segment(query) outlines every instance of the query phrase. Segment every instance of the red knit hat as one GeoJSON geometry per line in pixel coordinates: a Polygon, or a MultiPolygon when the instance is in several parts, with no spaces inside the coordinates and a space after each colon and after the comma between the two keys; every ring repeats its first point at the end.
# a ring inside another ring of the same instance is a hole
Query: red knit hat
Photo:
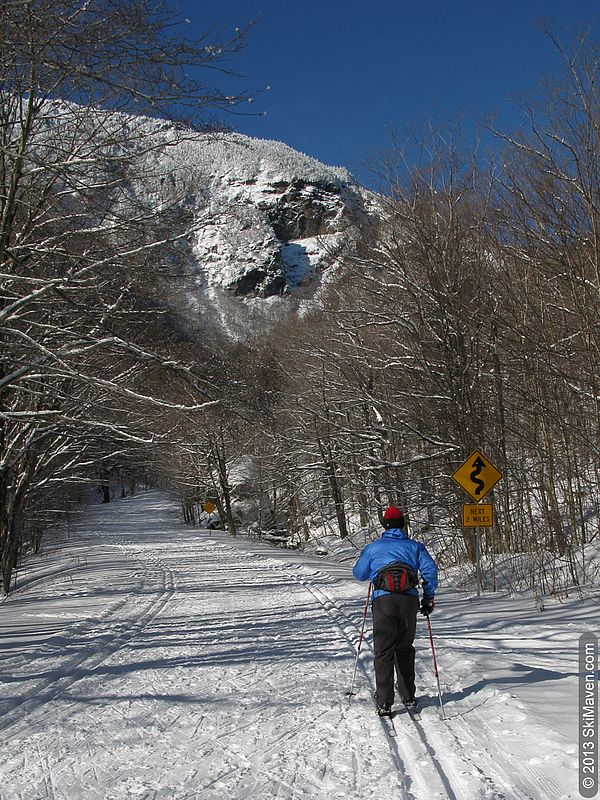
{"type": "Polygon", "coordinates": [[[383,516],[383,520],[386,522],[397,521],[400,528],[404,525],[404,516],[403,512],[393,506],[388,507],[383,516]]]}

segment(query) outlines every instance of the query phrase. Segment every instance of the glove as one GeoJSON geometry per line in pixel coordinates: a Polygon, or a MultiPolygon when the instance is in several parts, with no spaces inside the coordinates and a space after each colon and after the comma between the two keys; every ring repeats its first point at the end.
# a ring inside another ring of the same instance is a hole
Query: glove
{"type": "Polygon", "coordinates": [[[423,597],[421,602],[420,609],[421,613],[425,616],[429,616],[435,607],[435,603],[434,598],[427,597],[423,597]]]}

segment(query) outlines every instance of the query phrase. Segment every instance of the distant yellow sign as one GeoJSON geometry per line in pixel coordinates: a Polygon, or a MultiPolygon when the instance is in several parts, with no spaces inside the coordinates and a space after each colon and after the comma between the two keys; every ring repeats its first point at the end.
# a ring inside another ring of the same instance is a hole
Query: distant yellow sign
{"type": "Polygon", "coordinates": [[[472,497],[476,501],[482,500],[502,477],[502,473],[493,466],[483,455],[480,451],[475,450],[469,457],[452,475],[452,479],[472,497]]]}
{"type": "Polygon", "coordinates": [[[463,504],[463,509],[462,514],[464,527],[492,527],[494,523],[493,504],[463,504]]]}
{"type": "Polygon", "coordinates": [[[203,503],[202,507],[205,512],[209,514],[213,513],[216,509],[216,506],[212,501],[208,500],[203,503]]]}

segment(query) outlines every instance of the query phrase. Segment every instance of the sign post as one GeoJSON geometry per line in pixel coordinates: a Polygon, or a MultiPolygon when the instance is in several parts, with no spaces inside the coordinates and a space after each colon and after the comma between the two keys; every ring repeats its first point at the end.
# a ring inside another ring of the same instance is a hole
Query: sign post
{"type": "MultiPolygon", "coordinates": [[[[450,477],[475,501],[482,501],[483,499],[502,477],[502,473],[491,464],[480,451],[475,450],[467,459],[450,477]]],[[[462,521],[464,527],[475,527],[476,549],[476,572],[477,598],[481,596],[481,528],[494,526],[493,504],[476,503],[463,504],[462,521]]]]}

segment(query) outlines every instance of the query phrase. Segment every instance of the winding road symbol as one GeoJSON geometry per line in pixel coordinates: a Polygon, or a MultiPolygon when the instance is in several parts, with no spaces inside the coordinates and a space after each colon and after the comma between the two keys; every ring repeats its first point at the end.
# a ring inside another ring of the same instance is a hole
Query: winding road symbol
{"type": "Polygon", "coordinates": [[[475,450],[469,457],[451,476],[454,481],[462,488],[475,500],[482,500],[503,476],[480,451],[475,450]]]}
{"type": "Polygon", "coordinates": [[[485,466],[485,463],[481,457],[477,457],[472,465],[474,468],[469,477],[473,484],[477,486],[474,493],[479,497],[481,496],[481,492],[485,489],[485,482],[477,477],[481,473],[485,466]]]}

